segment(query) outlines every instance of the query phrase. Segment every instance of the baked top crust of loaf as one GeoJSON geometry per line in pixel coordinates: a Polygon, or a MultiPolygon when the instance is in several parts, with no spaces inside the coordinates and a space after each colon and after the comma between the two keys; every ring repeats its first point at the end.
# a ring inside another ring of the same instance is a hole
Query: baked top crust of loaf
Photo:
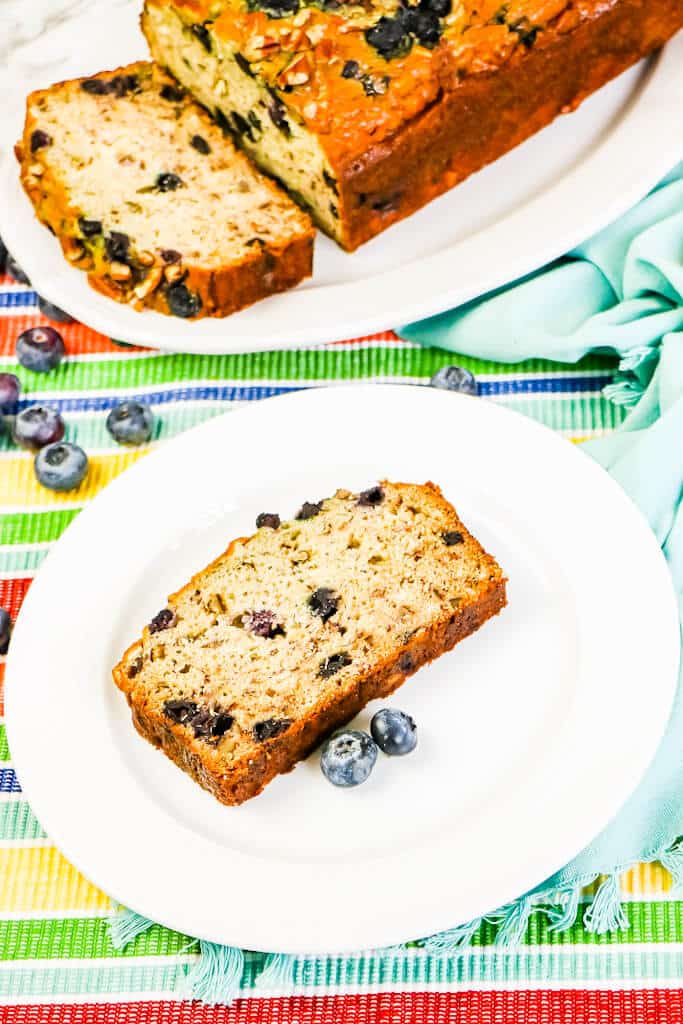
{"type": "Polygon", "coordinates": [[[269,515],[252,537],[235,539],[225,552],[172,597],[113,670],[114,682],[126,694],[136,728],[221,801],[236,805],[260,792],[276,774],[290,770],[334,728],[345,723],[371,699],[389,694],[425,662],[439,656],[505,606],[505,581],[501,568],[468,532],[436,486],[384,482],[358,495],[342,490],[323,502],[305,502],[294,520],[280,523],[269,515]]]}
{"type": "Polygon", "coordinates": [[[683,23],[683,4],[676,0],[362,0],[146,0],[142,24],[155,59],[169,68],[203,103],[230,125],[246,151],[310,210],[319,226],[349,251],[519,144],[669,38],[683,23]]]}
{"type": "Polygon", "coordinates": [[[141,62],[110,72],[58,84],[28,96],[24,136],[17,148],[23,184],[41,220],[56,234],[69,261],[88,272],[91,284],[102,292],[131,305],[189,318],[225,315],[269,294],[291,286],[311,273],[313,229],[309,219],[274,182],[258,172],[234,142],[171,77],[151,62],[141,62]]]}

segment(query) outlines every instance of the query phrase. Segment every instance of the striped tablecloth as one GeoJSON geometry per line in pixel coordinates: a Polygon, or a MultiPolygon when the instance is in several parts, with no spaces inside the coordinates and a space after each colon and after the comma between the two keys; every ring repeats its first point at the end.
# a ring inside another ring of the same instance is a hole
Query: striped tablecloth
{"type": "MultiPolygon", "coordinates": [[[[578,924],[562,936],[549,931],[545,918],[532,918],[521,947],[512,951],[495,945],[492,927],[483,925],[470,949],[441,957],[417,948],[344,957],[300,959],[296,965],[294,994],[254,990],[250,976],[263,962],[260,954],[248,955],[242,997],[230,1009],[182,1001],[177,993],[183,972],[196,954],[187,937],[156,926],[119,954],[110,945],[105,924],[111,903],[61,856],[34,817],[13,769],[4,726],[0,724],[0,1023],[108,1021],[123,1024],[202,1022],[277,1022],[281,1024],[352,1024],[464,1021],[485,1024],[683,1022],[683,904],[671,895],[669,876],[655,864],[629,872],[623,881],[630,927],[617,935],[595,936],[578,924]]],[[[0,277],[0,369],[19,373],[25,388],[22,405],[45,400],[63,411],[68,438],[81,444],[90,455],[90,472],[79,492],[58,496],[41,489],[34,480],[31,457],[0,438],[0,603],[14,615],[51,545],[84,505],[143,452],[118,448],[104,430],[105,411],[122,398],[140,397],[153,404],[157,415],[155,445],[196,423],[245,403],[298,388],[340,385],[357,379],[426,383],[437,368],[455,360],[447,353],[410,346],[390,333],[304,350],[212,357],[169,355],[120,346],[78,324],[61,327],[69,358],[52,375],[34,375],[17,367],[13,344],[21,330],[44,321],[37,312],[34,293],[0,277]]],[[[615,368],[607,359],[589,358],[573,368],[537,361],[511,367],[462,358],[456,360],[475,371],[483,399],[498,402],[532,416],[577,442],[614,428],[624,414],[600,395],[615,368]]],[[[0,687],[5,673],[0,658],[0,687]]]]}

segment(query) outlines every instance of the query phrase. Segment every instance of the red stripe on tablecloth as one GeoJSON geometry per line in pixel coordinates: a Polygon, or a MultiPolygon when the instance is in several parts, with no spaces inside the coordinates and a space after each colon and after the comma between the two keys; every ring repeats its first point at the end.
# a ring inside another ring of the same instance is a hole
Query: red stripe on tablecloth
{"type": "Polygon", "coordinates": [[[238,1000],[233,1007],[209,1007],[195,1002],[93,1003],[66,1005],[29,1005],[0,1007],[0,1024],[140,1024],[300,1024],[679,1024],[683,1019],[683,989],[618,991],[545,990],[537,991],[378,993],[348,996],[305,996],[286,998],[238,1000]]]}
{"type": "Polygon", "coordinates": [[[136,351],[144,351],[144,349],[131,347],[124,349],[112,343],[109,338],[79,323],[67,324],[56,323],[38,314],[17,311],[17,315],[0,317],[0,357],[14,355],[16,339],[26,329],[34,326],[49,325],[58,330],[64,339],[67,355],[74,356],[89,354],[106,354],[136,351]]]}
{"type": "MultiPolygon", "coordinates": [[[[0,579],[0,606],[7,609],[13,622],[16,618],[26,593],[32,581],[32,578],[16,578],[12,579],[0,579]]],[[[4,693],[5,663],[0,661],[0,716],[4,716],[4,693]]]]}
{"type": "Polygon", "coordinates": [[[26,578],[21,576],[20,578],[0,579],[0,606],[6,609],[9,613],[12,620],[16,618],[24,598],[32,581],[32,577],[26,578]]]}
{"type": "Polygon", "coordinates": [[[398,342],[402,341],[393,331],[389,330],[374,334],[351,339],[341,340],[330,343],[331,346],[340,345],[358,344],[370,341],[398,342]]]}

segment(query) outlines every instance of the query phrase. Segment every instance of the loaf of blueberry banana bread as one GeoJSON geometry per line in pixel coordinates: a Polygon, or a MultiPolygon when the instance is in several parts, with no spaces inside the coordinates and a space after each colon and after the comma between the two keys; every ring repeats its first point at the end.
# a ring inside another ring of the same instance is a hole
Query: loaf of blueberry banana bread
{"type": "Polygon", "coordinates": [[[371,700],[389,694],[423,664],[441,655],[502,609],[506,603],[505,578],[499,566],[467,530],[435,484],[415,485],[384,482],[358,495],[339,490],[331,499],[303,504],[293,520],[281,522],[277,513],[260,514],[255,535],[233,541],[225,552],[170,598],[113,670],[114,682],[126,694],[136,729],[224,804],[238,804],[258,794],[278,773],[289,771],[335,728],[347,722],[371,700]]]}
{"type": "Polygon", "coordinates": [[[511,149],[668,39],[683,23],[682,0],[158,0],[146,0],[142,24],[155,59],[167,68],[229,129],[261,167],[278,178],[312,213],[319,226],[349,251],[511,149]]]}
{"type": "Polygon", "coordinates": [[[312,272],[313,229],[308,217],[269,179],[261,174],[197,103],[166,73],[151,63],[138,63],[120,70],[58,84],[28,97],[24,136],[17,148],[22,181],[40,219],[55,233],[70,263],[86,271],[94,288],[120,301],[186,318],[225,315],[268,295],[293,286],[312,272]]]}

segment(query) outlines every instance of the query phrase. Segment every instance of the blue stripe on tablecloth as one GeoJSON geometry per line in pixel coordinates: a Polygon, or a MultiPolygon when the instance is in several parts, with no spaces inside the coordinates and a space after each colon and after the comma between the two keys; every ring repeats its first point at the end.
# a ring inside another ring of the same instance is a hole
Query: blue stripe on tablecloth
{"type": "Polygon", "coordinates": [[[10,768],[0,768],[0,793],[17,793],[22,791],[18,781],[14,770],[10,768]]]}
{"type": "Polygon", "coordinates": [[[37,293],[31,290],[16,291],[0,292],[0,308],[18,308],[33,307],[37,305],[37,293]]]}
{"type": "MultiPolygon", "coordinates": [[[[158,405],[187,400],[218,401],[249,401],[263,399],[301,390],[307,390],[307,386],[286,386],[256,385],[252,386],[226,385],[176,387],[150,392],[122,392],[115,395],[101,395],[93,394],[63,397],[58,394],[50,395],[49,404],[64,412],[77,411],[100,411],[110,409],[121,401],[135,399],[158,405]]],[[[533,394],[590,393],[598,392],[613,380],[611,375],[559,377],[479,381],[479,393],[485,397],[533,394]]],[[[35,399],[27,398],[19,402],[20,409],[35,403],[35,399]]]]}

